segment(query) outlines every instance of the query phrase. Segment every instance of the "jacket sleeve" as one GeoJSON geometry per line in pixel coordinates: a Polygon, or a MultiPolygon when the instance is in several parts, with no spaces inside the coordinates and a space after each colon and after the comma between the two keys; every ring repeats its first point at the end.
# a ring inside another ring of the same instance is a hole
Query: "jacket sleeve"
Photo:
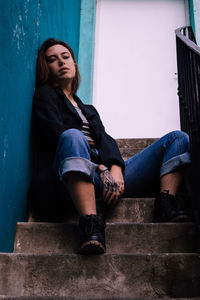
{"type": "Polygon", "coordinates": [[[114,164],[120,166],[124,171],[125,166],[124,161],[120,153],[119,148],[116,142],[111,136],[106,133],[104,126],[96,109],[93,107],[94,111],[95,109],[99,130],[98,129],[99,134],[98,146],[100,156],[103,163],[105,165],[109,168],[114,164]]]}
{"type": "Polygon", "coordinates": [[[48,145],[56,146],[58,142],[59,138],[64,130],[69,129],[64,126],[61,115],[60,116],[58,105],[58,98],[56,92],[50,86],[44,86],[36,90],[34,97],[33,106],[33,114],[35,125],[39,134],[44,140],[48,145]]]}
{"type": "Polygon", "coordinates": [[[112,165],[116,165],[120,166],[124,171],[125,166],[124,162],[122,158],[117,144],[115,140],[105,132],[106,133],[102,134],[101,144],[99,148],[99,151],[101,158],[106,166],[110,168],[112,165]]]}

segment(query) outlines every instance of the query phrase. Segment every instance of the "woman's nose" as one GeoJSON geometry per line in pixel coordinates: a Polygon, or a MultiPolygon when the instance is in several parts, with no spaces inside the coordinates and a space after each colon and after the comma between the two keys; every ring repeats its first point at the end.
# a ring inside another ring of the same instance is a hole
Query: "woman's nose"
{"type": "Polygon", "coordinates": [[[59,66],[62,66],[64,63],[64,61],[60,60],[58,62],[59,66]]]}

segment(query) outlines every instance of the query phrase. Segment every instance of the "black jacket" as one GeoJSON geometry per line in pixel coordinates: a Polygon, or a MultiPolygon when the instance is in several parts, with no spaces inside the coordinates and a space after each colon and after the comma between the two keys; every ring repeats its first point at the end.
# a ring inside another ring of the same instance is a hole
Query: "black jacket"
{"type": "MultiPolygon", "coordinates": [[[[75,128],[81,130],[83,123],[76,110],[64,94],[61,89],[52,87],[46,84],[35,91],[33,103],[32,128],[32,135],[33,163],[32,170],[33,170],[31,187],[29,195],[32,211],[34,207],[40,208],[42,202],[45,203],[54,202],[56,198],[60,198],[60,187],[53,172],[53,163],[57,145],[59,138],[63,131],[71,128],[75,128]]],[[[99,152],[101,163],[109,167],[113,164],[116,164],[120,166],[124,169],[124,163],[115,140],[107,134],[101,121],[99,115],[93,105],[84,105],[76,95],[75,100],[87,119],[94,133],[96,144],[99,152]]]]}

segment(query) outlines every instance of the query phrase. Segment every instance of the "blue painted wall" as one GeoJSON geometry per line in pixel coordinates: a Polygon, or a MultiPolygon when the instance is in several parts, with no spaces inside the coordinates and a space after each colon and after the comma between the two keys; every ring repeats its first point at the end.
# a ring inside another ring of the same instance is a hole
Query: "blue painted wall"
{"type": "Polygon", "coordinates": [[[190,14],[190,23],[193,29],[194,34],[195,34],[195,30],[194,15],[194,9],[193,0],[189,0],[189,4],[190,14]]]}
{"type": "Polygon", "coordinates": [[[0,45],[1,49],[0,62],[0,80],[1,84],[0,95],[0,252],[12,252],[15,227],[16,221],[26,221],[26,197],[30,179],[30,121],[35,72],[35,63],[38,48],[46,38],[53,37],[67,41],[71,45],[78,57],[80,18],[80,8],[81,0],[55,0],[51,1],[47,0],[0,0],[0,45]]]}
{"type": "Polygon", "coordinates": [[[81,7],[80,30],[79,53],[78,60],[80,72],[83,75],[81,79],[81,84],[78,92],[78,96],[86,103],[92,103],[93,89],[93,81],[94,59],[95,36],[96,16],[96,0],[81,0],[81,7]]]}
{"type": "Polygon", "coordinates": [[[190,10],[190,21],[193,28],[194,33],[196,38],[197,43],[200,47],[200,1],[198,0],[189,0],[190,10]]]}

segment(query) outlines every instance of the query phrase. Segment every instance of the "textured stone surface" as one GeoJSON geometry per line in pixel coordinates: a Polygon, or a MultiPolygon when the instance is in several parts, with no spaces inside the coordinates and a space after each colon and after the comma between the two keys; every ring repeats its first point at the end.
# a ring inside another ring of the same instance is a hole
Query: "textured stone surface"
{"type": "Polygon", "coordinates": [[[137,138],[139,139],[118,139],[116,140],[118,144],[121,154],[124,159],[125,160],[129,158],[142,150],[150,145],[158,139],[141,139],[137,138]]]}
{"type": "MultiPolygon", "coordinates": [[[[95,298],[83,298],[77,297],[79,298],[69,297],[60,297],[42,296],[21,296],[17,297],[13,296],[0,296],[0,299],[3,300],[92,300],[95,298]]],[[[151,298],[145,298],[141,299],[122,297],[113,297],[109,297],[104,298],[99,298],[95,300],[152,300],[151,298]]],[[[200,298],[170,298],[170,300],[200,300],[200,298]]],[[[153,300],[166,300],[166,298],[154,298],[153,300]]]]}
{"type": "Polygon", "coordinates": [[[104,209],[104,213],[105,217],[108,222],[121,222],[125,223],[128,222],[143,223],[152,222],[153,218],[153,212],[154,198],[123,198],[117,203],[119,204],[104,209]]]}
{"type": "MultiPolygon", "coordinates": [[[[106,221],[111,222],[117,222],[126,223],[130,222],[143,223],[152,222],[153,218],[153,212],[154,198],[123,198],[118,201],[117,205],[104,206],[103,211],[106,221]]],[[[78,215],[75,209],[71,211],[71,215],[67,217],[65,221],[68,222],[78,222],[78,215]]]]}
{"type": "MultiPolygon", "coordinates": [[[[196,242],[197,242],[196,234],[194,225],[191,223],[181,224],[170,223],[164,224],[142,223],[144,224],[128,223],[107,223],[106,232],[106,237],[107,253],[169,253],[167,252],[179,253],[196,252],[197,248],[196,242]]],[[[29,223],[18,223],[17,226],[15,242],[15,252],[20,253],[58,253],[62,254],[69,253],[76,253],[78,248],[79,236],[79,232],[77,224],[29,223]]]]}
{"type": "Polygon", "coordinates": [[[152,138],[132,138],[134,139],[129,138],[127,139],[116,139],[116,141],[118,145],[120,150],[122,150],[126,148],[133,149],[143,149],[147,147],[157,140],[158,139],[152,138]]]}
{"type": "MultiPolygon", "coordinates": [[[[1,296],[0,294],[0,299],[3,300],[92,300],[95,298],[83,298],[77,297],[79,298],[69,297],[62,297],[40,296],[21,296],[17,297],[13,296],[1,296]]],[[[95,300],[151,300],[153,299],[148,298],[138,299],[134,298],[120,297],[109,297],[104,298],[99,298],[95,300]]],[[[170,298],[170,300],[200,300],[200,298],[170,298]]],[[[153,300],[166,300],[166,298],[154,298],[153,300]]]]}
{"type": "Polygon", "coordinates": [[[4,274],[3,278],[0,282],[0,295],[19,295],[24,296],[28,295],[53,296],[66,296],[80,297],[80,293],[86,298],[98,299],[102,297],[150,298],[180,297],[190,298],[199,296],[200,268],[200,257],[196,254],[173,254],[143,255],[130,255],[126,254],[120,255],[82,256],[78,255],[32,255],[10,254],[0,254],[0,273],[4,274]]]}

